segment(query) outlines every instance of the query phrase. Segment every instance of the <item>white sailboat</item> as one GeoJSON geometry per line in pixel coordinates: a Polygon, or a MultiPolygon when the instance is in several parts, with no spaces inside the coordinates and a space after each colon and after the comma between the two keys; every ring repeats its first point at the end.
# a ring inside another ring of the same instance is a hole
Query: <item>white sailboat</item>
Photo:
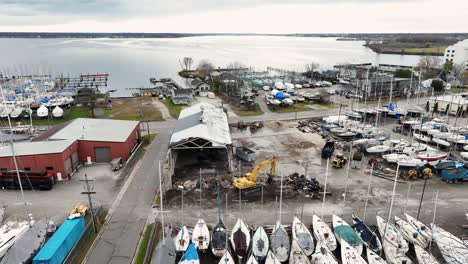
{"type": "Polygon", "coordinates": [[[418,245],[414,245],[416,256],[417,260],[419,264],[439,264],[439,263],[435,258],[435,257],[430,254],[418,245]]]}
{"type": "Polygon", "coordinates": [[[299,245],[298,241],[297,241],[293,239],[291,247],[289,260],[289,264],[310,264],[310,262],[307,256],[300,245],[299,245]]]}
{"type": "Polygon", "coordinates": [[[396,216],[395,217],[395,227],[399,230],[402,235],[407,241],[419,246],[423,248],[427,248],[429,241],[416,230],[412,225],[396,216]]]}
{"type": "Polygon", "coordinates": [[[298,242],[299,245],[307,256],[309,256],[313,254],[314,250],[314,244],[313,237],[311,233],[307,227],[296,217],[295,216],[293,220],[292,233],[292,239],[298,242]]]}
{"type": "Polygon", "coordinates": [[[410,264],[414,263],[405,255],[406,252],[400,248],[396,247],[386,239],[383,239],[383,247],[385,254],[387,263],[390,264],[410,264]]]}
{"type": "Polygon", "coordinates": [[[43,105],[42,105],[37,109],[36,113],[37,117],[42,118],[47,117],[49,113],[49,112],[48,108],[43,105]]]}
{"type": "Polygon", "coordinates": [[[338,264],[338,262],[330,250],[322,242],[318,241],[316,247],[315,253],[312,255],[311,262],[313,264],[338,264]]]}
{"type": "Polygon", "coordinates": [[[366,149],[366,152],[370,154],[381,154],[390,150],[390,146],[386,145],[378,145],[366,149]]]}
{"type": "Polygon", "coordinates": [[[219,262],[217,263],[220,264],[235,264],[234,260],[229,251],[230,250],[226,250],[224,254],[221,258],[219,262]]]}
{"type": "Polygon", "coordinates": [[[185,252],[187,249],[190,243],[190,235],[188,230],[186,226],[182,226],[174,240],[176,247],[176,251],[183,252],[185,252]]]}
{"type": "Polygon", "coordinates": [[[468,263],[468,247],[461,239],[435,225],[432,225],[433,238],[437,245],[444,259],[448,263],[468,263]]]}
{"type": "Polygon", "coordinates": [[[281,263],[276,257],[274,253],[270,250],[270,252],[269,250],[267,256],[265,260],[265,264],[281,264],[281,263]]]}
{"type": "Polygon", "coordinates": [[[379,232],[382,238],[382,240],[386,240],[395,247],[396,247],[405,252],[405,253],[409,250],[407,242],[403,239],[403,238],[401,234],[395,227],[395,226],[390,223],[388,223],[381,217],[377,215],[376,218],[379,232]]]}
{"type": "Polygon", "coordinates": [[[204,220],[203,219],[199,219],[194,228],[192,234],[192,242],[195,246],[197,250],[204,250],[208,249],[210,240],[210,233],[206,224],[204,220]]]}
{"type": "Polygon", "coordinates": [[[247,261],[246,264],[259,264],[259,263],[255,257],[254,255],[250,255],[250,256],[247,261]]]}
{"type": "Polygon", "coordinates": [[[351,246],[343,239],[340,240],[341,250],[341,256],[342,264],[367,264],[366,261],[360,256],[362,255],[357,252],[356,252],[355,248],[351,246]]]}
{"type": "Polygon", "coordinates": [[[56,107],[52,110],[52,116],[56,118],[59,118],[63,116],[64,112],[64,110],[58,106],[54,106],[56,107]]]}
{"type": "Polygon", "coordinates": [[[278,219],[275,224],[274,228],[272,232],[270,241],[271,243],[271,248],[276,257],[279,261],[284,262],[289,258],[290,243],[289,236],[284,228],[281,224],[282,204],[282,200],[283,178],[281,174],[280,196],[279,211],[279,215],[278,219]]]}
{"type": "Polygon", "coordinates": [[[29,229],[29,225],[28,222],[24,221],[20,222],[11,221],[6,223],[0,228],[0,261],[11,246],[13,246],[16,241],[17,240],[18,240],[25,231],[29,229]]]}
{"type": "Polygon", "coordinates": [[[11,113],[10,112],[10,117],[16,119],[14,118],[18,118],[20,116],[23,111],[23,109],[19,107],[16,108],[15,107],[11,113]]]}
{"type": "Polygon", "coordinates": [[[325,245],[326,245],[329,250],[333,251],[335,250],[337,246],[337,242],[335,237],[332,231],[329,226],[320,219],[317,215],[313,215],[313,220],[312,218],[313,226],[313,232],[318,244],[320,242],[321,242],[325,245]]]}
{"type": "Polygon", "coordinates": [[[243,259],[246,258],[250,243],[250,235],[249,230],[247,226],[243,221],[243,220],[239,218],[231,232],[230,241],[234,252],[233,252],[239,259],[243,259]]]}
{"type": "Polygon", "coordinates": [[[263,227],[259,226],[255,232],[252,239],[252,252],[258,261],[263,261],[266,257],[268,253],[269,249],[269,240],[267,235],[263,227]]]}
{"type": "MultiPolygon", "coordinates": [[[[332,219],[334,232],[338,242],[341,242],[342,240],[346,241],[346,245],[351,246],[353,247],[356,252],[360,255],[362,254],[363,246],[362,240],[361,239],[351,227],[342,219],[336,215],[333,215],[332,219]]],[[[341,245],[342,247],[343,249],[343,245],[341,245]]]]}
{"type": "Polygon", "coordinates": [[[387,262],[382,258],[374,252],[368,248],[366,248],[367,256],[367,260],[368,264],[387,264],[387,262]]]}

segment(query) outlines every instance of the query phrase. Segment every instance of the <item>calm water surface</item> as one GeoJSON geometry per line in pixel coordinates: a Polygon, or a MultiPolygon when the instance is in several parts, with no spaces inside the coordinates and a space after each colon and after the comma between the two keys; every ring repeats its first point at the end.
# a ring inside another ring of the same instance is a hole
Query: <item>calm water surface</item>
{"type": "Polygon", "coordinates": [[[233,61],[238,61],[257,70],[264,70],[269,66],[291,70],[302,71],[306,63],[313,61],[320,63],[322,68],[327,69],[338,63],[381,63],[406,65],[411,66],[417,63],[419,56],[403,55],[380,55],[363,46],[363,41],[337,41],[333,38],[273,37],[229,36],[215,36],[168,39],[0,39],[0,48],[2,55],[0,62],[0,70],[7,72],[11,75],[21,73],[50,73],[54,75],[61,73],[73,75],[84,73],[106,72],[111,74],[108,89],[118,89],[114,96],[128,96],[132,92],[124,88],[148,86],[150,77],[170,77],[178,79],[177,73],[181,68],[179,60],[188,55],[194,59],[194,67],[201,59],[206,59],[218,66],[223,67],[233,61]]]}

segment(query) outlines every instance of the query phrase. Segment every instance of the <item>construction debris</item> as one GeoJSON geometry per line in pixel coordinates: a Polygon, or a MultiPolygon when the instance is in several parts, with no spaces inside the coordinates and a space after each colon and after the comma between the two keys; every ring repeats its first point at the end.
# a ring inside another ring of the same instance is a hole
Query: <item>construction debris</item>
{"type": "Polygon", "coordinates": [[[309,195],[313,196],[313,195],[318,193],[321,189],[319,182],[314,178],[309,179],[304,175],[299,175],[298,173],[294,173],[290,175],[289,175],[287,180],[286,181],[291,187],[292,185],[292,189],[297,192],[304,193],[305,195],[309,195]]]}
{"type": "Polygon", "coordinates": [[[302,120],[298,122],[298,127],[297,125],[298,130],[304,133],[321,133],[322,131],[322,129],[320,125],[316,122],[312,120],[302,120]]]}
{"type": "Polygon", "coordinates": [[[239,121],[234,125],[232,126],[239,128],[237,129],[243,130],[249,127],[251,132],[254,132],[259,129],[263,127],[264,126],[263,122],[259,121],[251,122],[247,122],[239,121]]]}

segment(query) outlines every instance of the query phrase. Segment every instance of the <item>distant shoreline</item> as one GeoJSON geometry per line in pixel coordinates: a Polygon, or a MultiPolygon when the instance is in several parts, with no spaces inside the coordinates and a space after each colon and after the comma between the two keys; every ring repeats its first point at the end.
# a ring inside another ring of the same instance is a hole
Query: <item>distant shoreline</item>
{"type": "Polygon", "coordinates": [[[351,38],[359,40],[363,40],[371,38],[380,38],[384,39],[389,38],[393,38],[403,36],[434,36],[460,39],[464,38],[468,38],[468,33],[399,33],[318,33],[296,34],[271,34],[249,33],[127,33],[123,32],[119,33],[97,33],[85,32],[81,33],[65,32],[0,32],[0,38],[37,38],[35,39],[44,38],[178,38],[191,37],[214,36],[269,36],[273,37],[277,36],[284,37],[320,37],[343,38],[351,38]]]}

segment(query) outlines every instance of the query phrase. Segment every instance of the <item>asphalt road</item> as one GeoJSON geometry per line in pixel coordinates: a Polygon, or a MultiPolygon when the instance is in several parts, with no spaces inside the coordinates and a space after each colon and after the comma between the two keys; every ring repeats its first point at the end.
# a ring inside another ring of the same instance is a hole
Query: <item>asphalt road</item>
{"type": "Polygon", "coordinates": [[[109,221],[105,225],[103,231],[93,245],[84,263],[101,264],[105,264],[109,263],[116,264],[126,264],[131,263],[134,257],[141,234],[144,230],[155,193],[155,189],[159,180],[158,166],[157,161],[164,159],[166,154],[170,135],[170,130],[161,126],[157,130],[159,134],[156,140],[151,144],[144,157],[138,165],[131,177],[128,187],[124,186],[122,189],[123,196],[117,196],[115,209],[110,217],[109,221]]]}

